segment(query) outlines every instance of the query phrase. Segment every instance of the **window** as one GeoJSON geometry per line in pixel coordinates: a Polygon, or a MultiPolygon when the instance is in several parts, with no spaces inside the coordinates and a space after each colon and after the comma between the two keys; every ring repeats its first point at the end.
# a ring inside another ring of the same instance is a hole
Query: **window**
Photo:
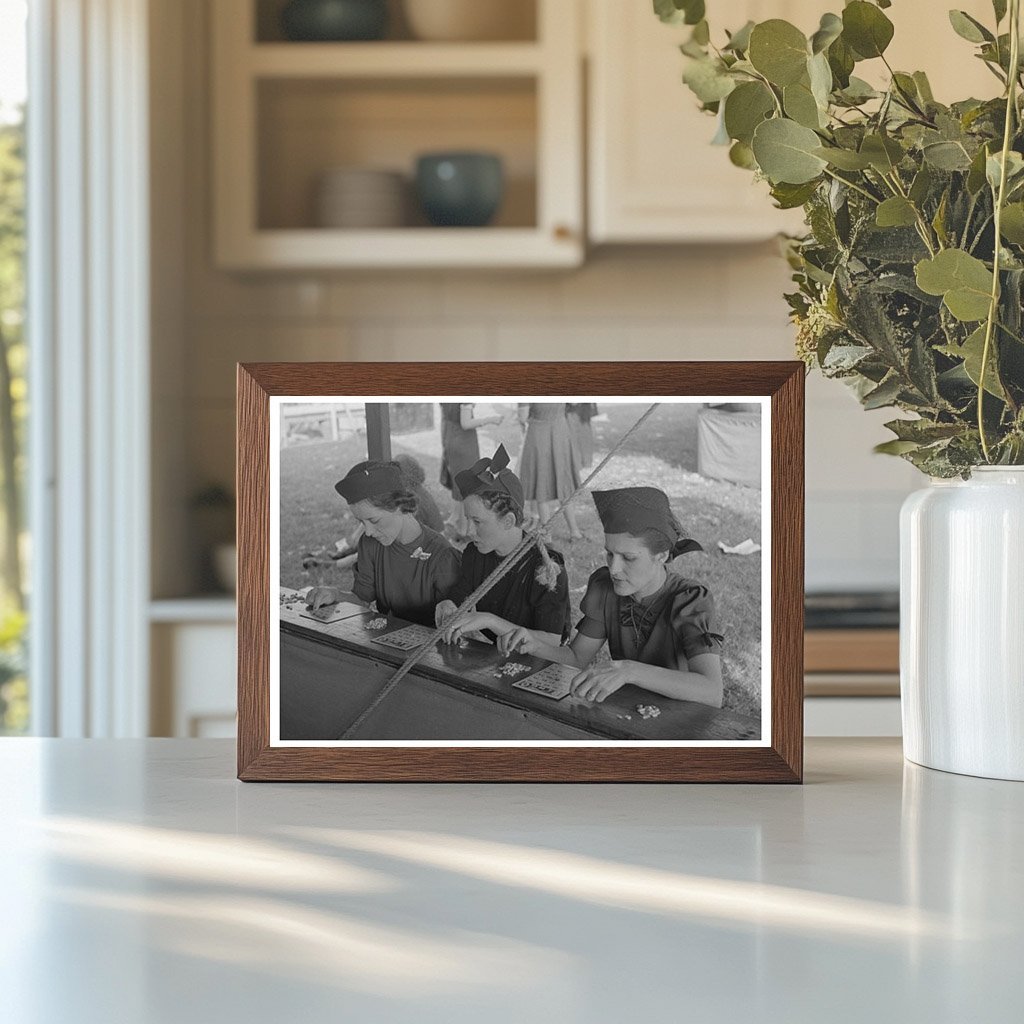
{"type": "Polygon", "coordinates": [[[27,410],[25,318],[25,208],[26,0],[0,0],[0,734],[24,733],[29,727],[29,700],[26,647],[27,628],[26,589],[28,548],[25,509],[25,453],[27,410]]]}

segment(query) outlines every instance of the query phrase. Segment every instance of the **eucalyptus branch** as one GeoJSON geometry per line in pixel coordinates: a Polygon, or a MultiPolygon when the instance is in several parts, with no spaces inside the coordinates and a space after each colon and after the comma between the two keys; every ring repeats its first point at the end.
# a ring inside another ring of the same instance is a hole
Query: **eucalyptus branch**
{"type": "Polygon", "coordinates": [[[883,179],[889,182],[899,196],[908,202],[914,213],[917,222],[916,227],[918,233],[932,257],[936,254],[935,245],[939,245],[940,251],[942,247],[937,235],[934,240],[935,246],[932,242],[931,229],[917,205],[911,201],[898,176],[898,172],[894,169],[891,176],[882,175],[883,179]]]}
{"type": "Polygon", "coordinates": [[[1012,129],[1016,113],[1016,94],[1019,70],[1019,24],[1020,0],[1010,0],[1009,23],[1010,47],[1010,72],[1008,76],[1005,118],[998,191],[995,197],[994,222],[995,242],[994,246],[992,282],[988,318],[987,316],[978,387],[978,419],[979,435],[983,453],[987,462],[991,463],[991,454],[984,422],[984,402],[986,375],[990,356],[993,332],[998,312],[999,290],[999,278],[1001,266],[1001,221],[1006,192],[1007,167],[1013,134],[1012,129]]]}
{"type": "Polygon", "coordinates": [[[823,172],[832,179],[850,188],[864,196],[877,206],[880,202],[879,199],[855,183],[841,177],[830,170],[826,167],[823,172]]]}

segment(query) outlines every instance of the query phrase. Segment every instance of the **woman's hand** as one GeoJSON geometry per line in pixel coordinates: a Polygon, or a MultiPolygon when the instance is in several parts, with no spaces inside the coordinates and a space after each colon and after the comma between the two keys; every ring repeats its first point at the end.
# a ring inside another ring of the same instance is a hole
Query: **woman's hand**
{"type": "Polygon", "coordinates": [[[499,651],[506,656],[517,654],[527,655],[536,653],[543,644],[527,627],[518,626],[507,632],[498,635],[497,640],[499,651]]]}
{"type": "Polygon", "coordinates": [[[575,676],[570,682],[571,692],[576,696],[592,702],[601,702],[623,686],[633,681],[628,662],[614,660],[590,666],[575,676]]]}
{"type": "Polygon", "coordinates": [[[445,629],[441,637],[443,643],[454,644],[462,640],[465,634],[478,630],[489,628],[491,624],[491,617],[488,613],[471,612],[463,618],[456,624],[445,629]]]}
{"type": "Polygon", "coordinates": [[[502,424],[504,420],[504,416],[496,414],[486,418],[485,423],[492,425],[498,425],[502,424]]]}
{"type": "Polygon", "coordinates": [[[457,612],[457,606],[453,601],[445,599],[438,603],[435,608],[435,628],[440,628],[457,612]]]}
{"type": "Polygon", "coordinates": [[[324,606],[338,603],[342,599],[344,592],[338,588],[326,586],[318,586],[310,589],[306,597],[306,608],[316,610],[324,606]]]}

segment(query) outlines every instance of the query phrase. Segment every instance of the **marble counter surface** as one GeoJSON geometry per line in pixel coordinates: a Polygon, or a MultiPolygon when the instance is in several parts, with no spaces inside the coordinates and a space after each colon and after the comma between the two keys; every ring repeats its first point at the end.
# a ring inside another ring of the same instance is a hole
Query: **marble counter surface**
{"type": "Polygon", "coordinates": [[[243,785],[235,780],[231,741],[95,741],[0,740],[0,875],[5,883],[0,926],[0,988],[4,1022],[360,1022],[745,1022],[998,1022],[1019,1020],[1024,1006],[1024,785],[934,773],[902,761],[898,740],[808,740],[804,787],[603,785],[243,785]]]}

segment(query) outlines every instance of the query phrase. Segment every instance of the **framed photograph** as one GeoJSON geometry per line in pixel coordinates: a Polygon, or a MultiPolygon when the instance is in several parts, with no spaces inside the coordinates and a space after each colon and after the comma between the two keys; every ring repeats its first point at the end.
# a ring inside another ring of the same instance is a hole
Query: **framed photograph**
{"type": "Polygon", "coordinates": [[[536,363],[322,363],[244,364],[238,366],[238,773],[241,780],[602,781],[800,782],[802,778],[803,516],[803,366],[798,362],[536,363]]]}

